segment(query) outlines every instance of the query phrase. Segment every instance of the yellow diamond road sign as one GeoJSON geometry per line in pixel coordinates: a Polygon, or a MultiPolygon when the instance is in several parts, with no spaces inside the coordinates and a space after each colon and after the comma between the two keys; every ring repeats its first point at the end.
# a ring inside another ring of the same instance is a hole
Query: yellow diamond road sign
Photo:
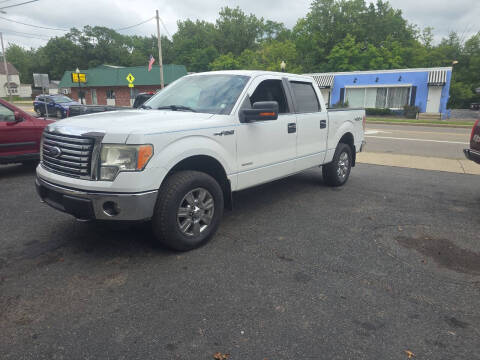
{"type": "Polygon", "coordinates": [[[129,73],[126,78],[126,79],[129,83],[133,83],[135,79],[135,77],[130,73],[129,73]]]}

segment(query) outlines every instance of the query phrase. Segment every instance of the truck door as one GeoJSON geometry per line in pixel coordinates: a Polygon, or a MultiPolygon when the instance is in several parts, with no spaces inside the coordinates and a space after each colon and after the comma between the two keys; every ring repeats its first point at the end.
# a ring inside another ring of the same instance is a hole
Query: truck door
{"type": "Polygon", "coordinates": [[[251,107],[255,102],[264,101],[277,101],[279,105],[279,115],[277,120],[270,120],[247,123],[241,123],[238,128],[237,145],[238,190],[274,179],[282,177],[294,172],[294,165],[296,141],[296,117],[283,84],[281,76],[261,76],[254,79],[247,92],[242,104],[242,108],[251,107]]]}
{"type": "Polygon", "coordinates": [[[39,153],[39,146],[37,136],[36,124],[31,119],[25,119],[19,122],[15,122],[14,113],[15,111],[2,104],[0,104],[0,156],[14,156],[26,154],[39,153]]]}
{"type": "Polygon", "coordinates": [[[289,82],[297,118],[297,149],[296,153],[297,159],[295,165],[295,170],[299,171],[322,164],[325,158],[327,149],[328,121],[328,115],[325,107],[319,99],[321,96],[312,83],[302,79],[302,81],[291,81],[289,82]]]}

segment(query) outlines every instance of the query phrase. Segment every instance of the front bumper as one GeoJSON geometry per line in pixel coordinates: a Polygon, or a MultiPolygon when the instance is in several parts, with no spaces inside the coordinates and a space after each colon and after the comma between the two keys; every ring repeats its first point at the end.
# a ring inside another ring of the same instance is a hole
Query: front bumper
{"type": "Polygon", "coordinates": [[[465,149],[463,150],[466,157],[468,159],[480,164],[480,152],[470,149],[465,149]]]}
{"type": "Polygon", "coordinates": [[[120,193],[98,192],[91,192],[64,187],[48,182],[37,176],[35,181],[37,192],[42,200],[55,209],[68,213],[80,219],[112,220],[119,221],[134,221],[147,220],[152,217],[157,197],[158,190],[136,193],[120,193]]]}

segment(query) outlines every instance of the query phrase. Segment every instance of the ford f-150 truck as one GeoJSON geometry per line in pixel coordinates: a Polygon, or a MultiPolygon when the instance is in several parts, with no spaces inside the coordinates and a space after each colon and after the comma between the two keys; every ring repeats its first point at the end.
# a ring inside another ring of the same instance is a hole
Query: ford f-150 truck
{"type": "Polygon", "coordinates": [[[349,177],[351,167],[355,165],[356,153],[361,150],[364,142],[365,110],[327,110],[318,87],[312,77],[290,74],[259,71],[221,71],[188,75],[178,80],[148,100],[140,110],[126,110],[79,116],[52,124],[44,131],[41,163],[37,168],[36,186],[41,199],[53,207],[81,219],[141,221],[150,219],[155,237],[164,244],[176,250],[184,251],[203,245],[217,230],[225,207],[232,208],[232,193],[244,189],[294,174],[306,169],[322,165],[324,181],[331,186],[342,186],[349,177]]]}

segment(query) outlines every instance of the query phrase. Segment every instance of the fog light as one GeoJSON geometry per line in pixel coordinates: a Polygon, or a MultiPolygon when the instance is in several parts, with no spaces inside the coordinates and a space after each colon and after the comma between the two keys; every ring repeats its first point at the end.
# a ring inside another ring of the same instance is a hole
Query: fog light
{"type": "Polygon", "coordinates": [[[103,210],[106,215],[111,216],[115,216],[119,214],[120,212],[116,203],[112,201],[108,201],[103,204],[103,210]]]}

